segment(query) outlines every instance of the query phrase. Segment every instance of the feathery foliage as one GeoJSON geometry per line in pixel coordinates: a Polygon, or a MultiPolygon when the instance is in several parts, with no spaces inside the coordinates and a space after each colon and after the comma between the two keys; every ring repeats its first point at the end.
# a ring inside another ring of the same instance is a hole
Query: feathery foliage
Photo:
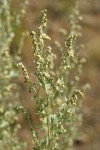
{"type": "Polygon", "coordinates": [[[34,150],[60,150],[69,149],[73,148],[73,143],[77,136],[79,128],[81,124],[82,120],[81,112],[82,102],[82,88],[80,91],[78,88],[78,83],[80,79],[80,76],[85,59],[79,57],[79,51],[82,47],[82,45],[78,44],[77,39],[80,34],[80,27],[78,23],[81,18],[79,15],[78,3],[76,3],[74,8],[70,17],[70,32],[67,34],[65,30],[61,30],[64,36],[65,40],[63,46],[59,41],[55,41],[56,48],[60,54],[60,65],[56,68],[55,62],[58,61],[57,55],[53,53],[52,48],[49,46],[46,47],[46,41],[52,39],[44,32],[47,27],[47,16],[46,18],[47,11],[43,10],[41,13],[41,22],[37,32],[33,31],[31,33],[32,41],[33,45],[32,50],[34,58],[34,62],[36,67],[32,74],[36,80],[34,81],[30,78],[26,68],[21,61],[18,66],[22,69],[24,80],[27,85],[29,90],[33,95],[32,97],[37,104],[37,110],[36,114],[39,118],[39,126],[37,131],[32,124],[30,118],[28,111],[21,106],[17,108],[24,113],[33,137],[34,142],[33,147],[34,150]],[[41,93],[42,90],[42,95],[41,93]]]}
{"type": "Polygon", "coordinates": [[[18,73],[17,68],[15,64],[17,63],[17,58],[19,61],[20,57],[19,54],[24,41],[25,36],[24,32],[23,35],[21,37],[20,43],[18,43],[19,45],[19,51],[16,51],[16,52],[15,56],[11,56],[10,51],[10,47],[13,40],[15,36],[15,32],[17,28],[20,24],[21,23],[21,19],[23,16],[25,12],[26,7],[28,3],[28,1],[26,0],[24,0],[19,13],[15,15],[12,13],[16,13],[15,12],[11,12],[11,0],[0,0],[0,149],[5,150],[20,150],[23,146],[27,145],[23,142],[20,142],[17,134],[20,127],[21,127],[20,124],[17,123],[18,117],[16,109],[17,105],[18,107],[18,102],[15,101],[17,100],[19,95],[18,88],[16,84],[11,82],[13,79],[18,76],[18,73]]]}

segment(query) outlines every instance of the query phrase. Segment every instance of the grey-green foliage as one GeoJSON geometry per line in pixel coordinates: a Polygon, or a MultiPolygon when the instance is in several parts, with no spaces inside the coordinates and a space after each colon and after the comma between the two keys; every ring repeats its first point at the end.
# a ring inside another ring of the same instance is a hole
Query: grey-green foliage
{"type": "Polygon", "coordinates": [[[46,10],[42,11],[41,19],[41,23],[38,29],[38,32],[33,31],[31,32],[33,47],[32,46],[33,55],[35,60],[34,61],[36,68],[32,73],[35,80],[34,82],[29,76],[26,68],[21,62],[17,65],[22,69],[24,77],[25,82],[29,88],[29,92],[32,92],[34,101],[37,103],[37,111],[36,113],[39,117],[39,126],[38,131],[32,126],[29,114],[21,105],[18,109],[23,111],[27,120],[34,139],[34,144],[33,150],[57,150],[72,149],[74,140],[77,136],[78,131],[82,121],[80,112],[82,103],[82,90],[78,90],[78,84],[82,70],[82,66],[85,61],[84,59],[79,57],[79,50],[81,49],[81,45],[77,43],[77,38],[80,34],[78,23],[80,19],[78,8],[77,2],[70,18],[70,24],[71,28],[69,33],[66,33],[64,29],[61,30],[65,37],[64,46],[58,41],[55,42],[56,48],[60,54],[61,58],[60,65],[56,68],[55,62],[58,61],[57,55],[53,53],[51,46],[46,46],[46,41],[52,39],[45,33],[45,29],[47,26],[46,10]],[[42,90],[42,95],[41,93],[42,90]]]}
{"type": "Polygon", "coordinates": [[[14,16],[13,14],[14,12],[11,13],[11,1],[9,0],[0,0],[0,149],[3,150],[19,150],[26,144],[24,143],[19,141],[18,134],[17,136],[18,131],[21,126],[17,122],[18,120],[16,108],[18,106],[18,102],[15,101],[18,99],[19,94],[17,85],[14,83],[12,83],[12,80],[18,75],[18,71],[16,69],[15,64],[17,60],[17,59],[21,59],[19,55],[21,51],[21,47],[22,47],[25,36],[25,34],[23,33],[20,40],[18,52],[16,48],[16,52],[15,56],[11,56],[10,53],[10,47],[14,37],[15,37],[15,32],[17,28],[20,24],[21,22],[21,18],[22,18],[26,8],[28,2],[27,0],[23,1],[23,4],[20,10],[22,12],[20,12],[14,16]]]}

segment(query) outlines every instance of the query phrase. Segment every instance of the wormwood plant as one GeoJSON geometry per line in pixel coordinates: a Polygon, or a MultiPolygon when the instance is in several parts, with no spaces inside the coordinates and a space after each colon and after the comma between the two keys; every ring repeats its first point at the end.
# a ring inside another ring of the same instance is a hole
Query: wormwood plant
{"type": "Polygon", "coordinates": [[[18,131],[21,126],[17,122],[18,120],[16,108],[16,107],[20,104],[16,103],[16,99],[18,98],[19,94],[17,85],[14,83],[12,83],[12,81],[18,74],[18,72],[15,66],[15,65],[17,62],[17,60],[20,60],[20,56],[21,48],[22,48],[25,36],[24,32],[21,37],[20,42],[18,48],[18,52],[16,48],[16,52],[15,56],[11,56],[10,53],[10,46],[12,42],[15,35],[16,28],[20,25],[21,21],[21,19],[23,16],[25,12],[26,7],[28,2],[27,0],[24,0],[20,9],[20,12],[15,15],[12,13],[16,13],[15,12],[11,12],[11,1],[9,0],[0,0],[0,149],[3,150],[20,150],[24,145],[25,147],[25,143],[19,141],[19,139],[17,135],[18,131]]]}
{"type": "Polygon", "coordinates": [[[63,45],[58,41],[55,42],[55,46],[60,54],[60,64],[56,69],[56,64],[55,64],[58,60],[57,55],[53,53],[51,46],[46,46],[46,41],[51,39],[45,32],[47,25],[47,19],[46,15],[47,11],[43,10],[41,13],[41,23],[36,34],[35,30],[31,32],[32,41],[33,45],[32,50],[34,58],[34,62],[36,67],[32,73],[34,81],[29,77],[26,67],[21,62],[17,65],[22,69],[24,80],[28,87],[30,92],[34,95],[32,97],[37,105],[37,109],[36,114],[39,118],[39,125],[37,130],[32,124],[28,111],[21,106],[17,108],[24,113],[33,137],[34,142],[33,147],[34,150],[68,150],[73,147],[73,143],[77,136],[78,131],[81,124],[81,116],[80,114],[82,102],[82,88],[80,91],[78,88],[78,83],[82,69],[83,64],[85,61],[84,59],[79,57],[79,52],[81,45],[77,43],[77,38],[80,34],[79,30],[80,26],[77,24],[81,18],[79,14],[77,2],[70,18],[70,24],[71,28],[69,33],[66,33],[65,30],[61,30],[64,36],[65,40],[63,45]]]}

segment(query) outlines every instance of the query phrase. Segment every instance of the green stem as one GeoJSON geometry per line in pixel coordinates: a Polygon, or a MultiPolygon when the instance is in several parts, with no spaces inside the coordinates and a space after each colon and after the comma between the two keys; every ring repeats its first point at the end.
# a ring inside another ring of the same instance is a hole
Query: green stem
{"type": "Polygon", "coordinates": [[[50,100],[48,98],[48,102],[47,113],[47,131],[48,129],[47,134],[47,150],[50,150],[50,100]]]}

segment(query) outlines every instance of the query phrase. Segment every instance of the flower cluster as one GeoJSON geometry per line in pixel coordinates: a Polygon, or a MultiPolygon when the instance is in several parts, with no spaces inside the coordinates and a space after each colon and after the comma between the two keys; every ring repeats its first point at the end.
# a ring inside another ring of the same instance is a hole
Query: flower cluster
{"type": "Polygon", "coordinates": [[[61,59],[60,66],[55,70],[55,63],[57,59],[57,55],[54,54],[51,47],[46,45],[46,41],[51,39],[45,32],[45,28],[47,27],[47,23],[46,10],[42,11],[41,23],[38,29],[38,32],[32,31],[31,33],[33,46],[32,49],[34,58],[34,62],[36,67],[32,73],[36,80],[34,82],[29,76],[26,67],[20,62],[18,65],[22,70],[25,82],[28,86],[29,90],[33,95],[32,97],[37,104],[37,110],[36,114],[39,116],[40,120],[38,131],[35,131],[34,127],[31,124],[29,114],[23,107],[18,107],[18,109],[23,111],[25,115],[28,119],[28,123],[34,139],[34,145],[33,150],[58,150],[71,148],[76,137],[81,123],[81,117],[80,113],[82,101],[82,94],[81,90],[79,90],[77,85],[80,78],[81,73],[84,60],[79,57],[79,50],[81,47],[77,42],[78,30],[77,25],[78,9],[76,3],[71,19],[70,23],[71,27],[71,31],[67,34],[64,29],[63,31],[65,38],[65,45],[63,45],[58,41],[55,42],[56,47],[61,54],[61,59]],[[43,92],[41,95],[41,90],[43,92]],[[42,133],[42,139],[41,135],[42,133]]]}

